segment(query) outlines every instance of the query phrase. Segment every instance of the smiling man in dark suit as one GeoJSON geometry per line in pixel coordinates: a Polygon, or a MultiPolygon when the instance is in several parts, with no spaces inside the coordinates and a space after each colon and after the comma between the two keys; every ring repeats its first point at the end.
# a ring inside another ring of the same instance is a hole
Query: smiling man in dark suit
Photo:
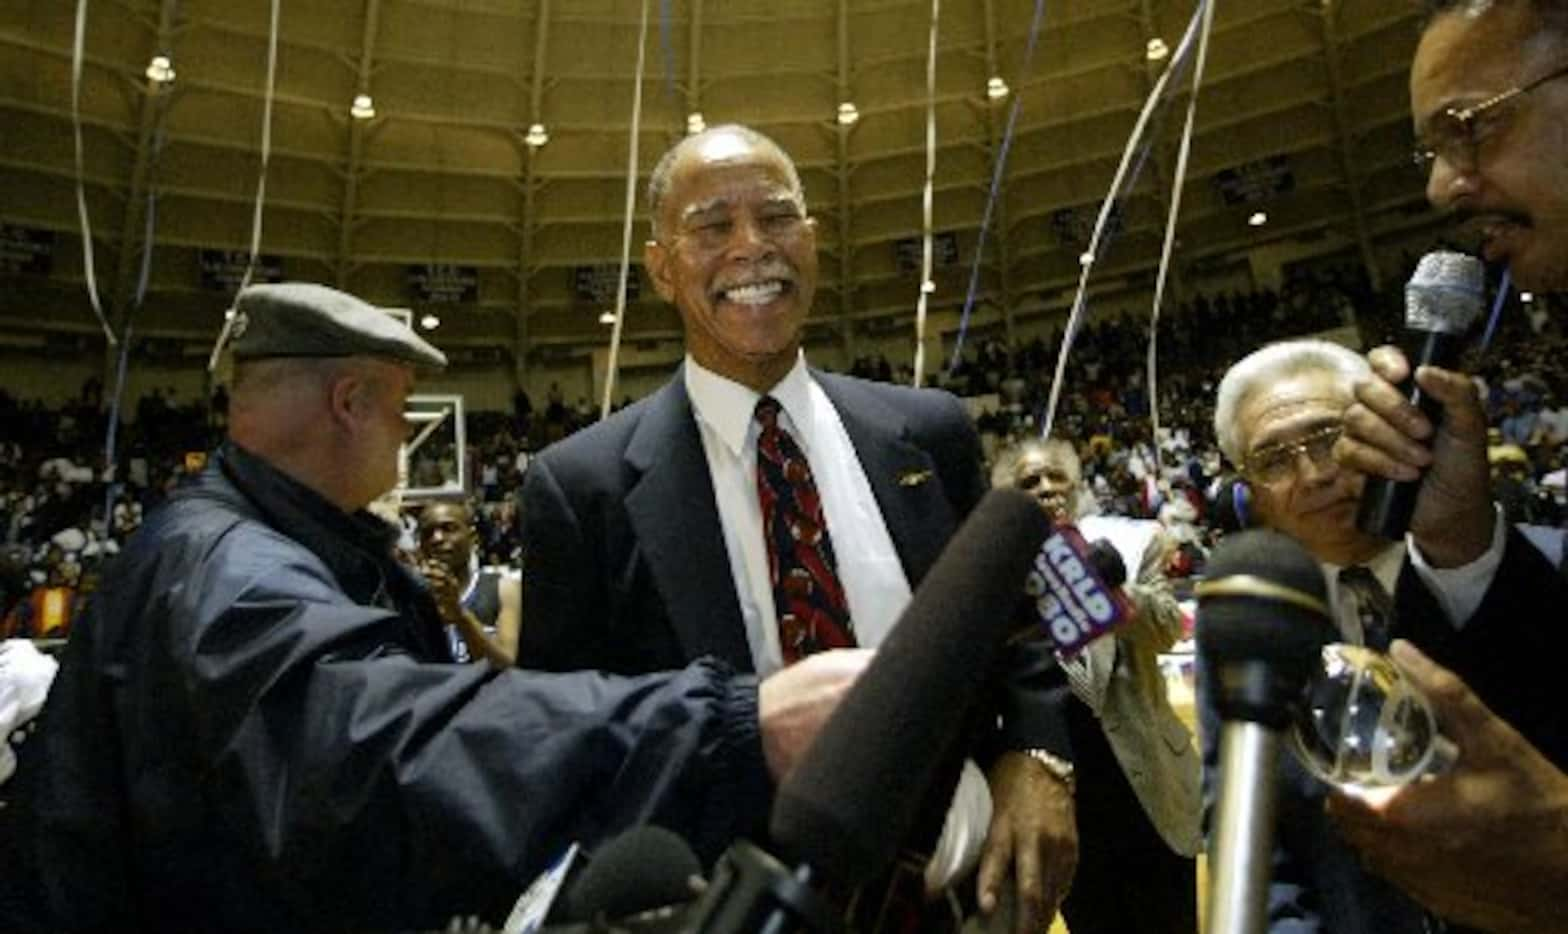
{"type": "MultiPolygon", "coordinates": [[[[879,645],[946,541],[984,491],[977,434],[959,400],[944,392],[892,386],[824,373],[807,366],[800,339],[818,279],[815,229],[794,164],[771,139],[733,124],[685,138],[659,161],[648,188],[654,235],[645,250],[646,267],[659,294],[679,307],[688,352],[682,369],[650,398],[544,451],[530,468],[524,490],[525,604],[523,656],[546,669],[606,668],[628,674],[677,667],[706,654],[764,675],[822,648],[879,645]]],[[[988,877],[1016,865],[1024,925],[1045,921],[1069,883],[1077,849],[1071,821],[1070,784],[1031,754],[1003,753],[992,767],[990,788],[971,767],[950,822],[968,830],[968,846],[954,846],[938,876],[950,879],[975,862],[989,828],[988,877]]]]}

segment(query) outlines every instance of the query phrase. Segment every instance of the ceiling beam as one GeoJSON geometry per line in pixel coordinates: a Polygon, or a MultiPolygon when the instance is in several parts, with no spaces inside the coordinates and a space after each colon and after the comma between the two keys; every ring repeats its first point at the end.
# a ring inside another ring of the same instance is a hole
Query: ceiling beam
{"type": "MultiPolygon", "coordinates": [[[[837,291],[839,302],[837,321],[846,370],[854,361],[856,345],[855,326],[853,322],[854,280],[851,211],[851,168],[849,156],[849,137],[854,127],[835,122],[834,126],[836,151],[835,171],[837,192],[839,280],[837,291]]],[[[838,0],[836,12],[836,75],[837,105],[852,100],[848,0],[838,0]]]]}
{"type": "Polygon", "coordinates": [[[1317,14],[1321,28],[1322,48],[1327,64],[1337,154],[1342,176],[1351,201],[1354,234],[1366,273],[1374,290],[1380,292],[1382,287],[1382,277],[1372,242],[1362,197],[1361,182],[1355,169],[1354,141],[1344,100],[1344,81],[1337,19],[1341,3],[1317,6],[1317,14]]]}
{"type": "MultiPolygon", "coordinates": [[[[526,366],[531,348],[530,319],[532,312],[531,289],[533,276],[538,270],[533,257],[535,236],[538,229],[537,212],[537,197],[541,184],[535,163],[541,151],[520,140],[523,150],[523,172],[517,282],[517,306],[514,322],[513,345],[513,375],[516,389],[526,389],[526,366]]],[[[549,44],[550,0],[538,0],[534,20],[534,47],[528,79],[529,111],[522,122],[524,130],[533,123],[543,123],[543,97],[546,86],[546,66],[549,44]]]]}
{"type": "MultiPolygon", "coordinates": [[[[166,114],[178,96],[177,88],[148,80],[142,94],[134,156],[118,244],[116,269],[108,312],[117,334],[125,334],[125,325],[138,287],[142,256],[155,246],[146,237],[149,186],[155,173],[162,146],[162,125],[166,114]]],[[[175,40],[180,30],[179,0],[162,0],[155,29],[153,53],[168,55],[178,63],[173,53],[175,40]]],[[[112,374],[113,359],[108,362],[112,374]]],[[[113,385],[112,377],[105,384],[113,385]]]]}
{"type": "MultiPolygon", "coordinates": [[[[1160,139],[1150,141],[1149,168],[1154,184],[1154,197],[1159,206],[1162,220],[1168,223],[1170,208],[1173,202],[1172,181],[1165,169],[1167,148],[1160,139]]],[[[1168,67],[1174,55],[1174,46],[1171,52],[1162,62],[1150,61],[1145,51],[1140,53],[1143,60],[1141,71],[1146,96],[1155,86],[1159,69],[1168,67]]],[[[1140,21],[1145,39],[1161,38],[1153,9],[1153,0],[1139,0],[1140,21]]],[[[1169,271],[1170,296],[1179,302],[1185,295],[1185,285],[1182,270],[1184,265],[1174,252],[1169,271]]],[[[1173,101],[1181,93],[1172,88],[1168,93],[1173,101]]]]}
{"type": "MultiPolygon", "coordinates": [[[[1006,341],[1009,349],[1015,346],[1012,282],[1006,173],[995,174],[1002,155],[1003,134],[1006,128],[1001,125],[1000,110],[1014,105],[986,97],[985,120],[989,145],[989,163],[996,181],[995,204],[991,221],[990,239],[996,254],[999,274],[999,296],[1006,341]]],[[[987,79],[1000,76],[997,47],[994,0],[984,0],[984,32],[987,79]]],[[[1015,77],[1021,83],[1025,76],[1020,74],[1015,77]]],[[[1020,92],[1014,87],[1009,93],[1015,95],[1020,92]]],[[[976,256],[975,260],[978,264],[983,257],[976,256]]]]}
{"type": "MultiPolygon", "coordinates": [[[[366,172],[363,157],[366,138],[373,127],[366,124],[378,125],[382,118],[360,119],[349,115],[347,131],[347,148],[343,178],[343,192],[339,215],[339,238],[334,270],[336,286],[343,291],[351,291],[349,281],[355,266],[353,259],[353,234],[359,223],[357,216],[359,183],[366,172]]],[[[379,28],[380,0],[365,0],[361,43],[357,66],[356,94],[371,95],[371,80],[374,70],[373,55],[379,28]]],[[[334,110],[333,114],[341,114],[342,110],[334,110]]]]}

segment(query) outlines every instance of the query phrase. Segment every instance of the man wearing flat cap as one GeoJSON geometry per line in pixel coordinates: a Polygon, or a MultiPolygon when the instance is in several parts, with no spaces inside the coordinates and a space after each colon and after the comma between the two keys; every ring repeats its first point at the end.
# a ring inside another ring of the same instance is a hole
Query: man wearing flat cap
{"type": "MultiPolygon", "coordinates": [[[[36,824],[28,833],[45,929],[263,930],[432,928],[461,913],[499,923],[520,891],[573,841],[591,845],[630,826],[653,821],[684,834],[704,859],[766,820],[773,784],[788,770],[866,661],[864,652],[835,652],[807,671],[759,681],[710,661],[633,680],[586,672],[560,676],[451,664],[437,611],[426,589],[391,557],[393,531],[363,508],[395,484],[397,455],[407,431],[403,410],[418,368],[443,366],[444,356],[380,309],[321,285],[283,284],[250,287],[238,297],[232,329],[234,368],[229,436],[200,477],[150,517],[111,571],[71,641],[38,733],[21,810],[36,824]]],[[[5,914],[11,901],[0,891],[0,928],[18,928],[5,914]]]]}

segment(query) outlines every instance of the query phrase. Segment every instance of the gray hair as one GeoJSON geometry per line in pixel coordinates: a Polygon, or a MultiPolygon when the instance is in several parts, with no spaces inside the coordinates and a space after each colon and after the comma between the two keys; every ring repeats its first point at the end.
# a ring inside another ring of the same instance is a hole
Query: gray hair
{"type": "Polygon", "coordinates": [[[1216,439],[1222,451],[1232,464],[1239,467],[1244,461],[1246,439],[1242,437],[1239,415],[1240,408],[1261,388],[1281,379],[1317,372],[1336,375],[1343,379],[1348,392],[1355,381],[1370,375],[1370,366],[1363,356],[1341,345],[1318,339],[1299,339],[1270,344],[1250,354],[1232,366],[1223,377],[1217,391],[1214,425],[1216,439]]]}
{"type": "Polygon", "coordinates": [[[682,139],[663,154],[655,165],[648,183],[646,195],[653,237],[657,241],[662,235],[659,218],[663,199],[667,195],[672,174],[680,157],[694,147],[715,136],[724,135],[738,136],[754,147],[770,149],[778,153],[784,163],[789,183],[804,205],[805,193],[796,166],[788,154],[777,142],[760,132],[742,124],[732,123],[713,127],[682,139]]]}

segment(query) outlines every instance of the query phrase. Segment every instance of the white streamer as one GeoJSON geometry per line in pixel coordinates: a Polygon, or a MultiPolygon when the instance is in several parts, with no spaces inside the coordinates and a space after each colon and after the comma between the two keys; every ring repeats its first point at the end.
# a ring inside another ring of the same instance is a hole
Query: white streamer
{"type": "Polygon", "coordinates": [[[1152,306],[1148,352],[1147,398],[1151,421],[1151,438],[1156,476],[1163,477],[1163,464],[1160,451],[1157,364],[1158,323],[1173,249],[1201,83],[1205,66],[1207,46],[1212,27],[1214,0],[1205,0],[1201,11],[1202,17],[1192,81],[1192,87],[1172,185],[1171,200],[1152,306]]]}
{"type": "MultiPolygon", "coordinates": [[[[96,281],[95,262],[89,214],[85,196],[85,173],[84,148],[80,105],[82,76],[84,64],[86,15],[89,0],[78,0],[74,32],[72,74],[72,116],[75,145],[76,195],[82,240],[86,283],[91,305],[110,347],[119,343],[103,310],[96,281]]],[[[152,249],[149,243],[145,249],[152,249]]]]}
{"type": "MultiPolygon", "coordinates": [[[[260,157],[260,170],[254,207],[249,259],[236,295],[249,286],[255,269],[261,241],[267,177],[270,160],[272,116],[274,100],[281,0],[271,0],[270,29],[260,157]]],[[[209,374],[215,372],[222,352],[232,331],[236,315],[231,306],[209,359],[207,369],[209,374]]]]}
{"type": "Polygon", "coordinates": [[[913,387],[922,386],[924,370],[925,338],[929,295],[934,285],[932,278],[933,254],[933,196],[936,161],[936,70],[940,9],[940,0],[932,0],[927,66],[926,167],[922,198],[922,263],[916,315],[913,387]]]}
{"type": "Polygon", "coordinates": [[[623,230],[623,245],[615,312],[606,370],[604,392],[601,408],[601,418],[609,417],[618,374],[618,358],[622,337],[626,305],[626,295],[630,269],[630,257],[638,181],[638,156],[643,90],[643,75],[650,0],[644,0],[642,5],[628,155],[627,176],[623,230]]]}
{"type": "Polygon", "coordinates": [[[1211,4],[1211,0],[1201,0],[1201,6],[1195,13],[1169,67],[1158,78],[1138,117],[1107,196],[1102,203],[1093,231],[1085,260],[1082,265],[1077,291],[1064,334],[1045,413],[1042,437],[1049,438],[1053,428],[1067,361],[1085,310],[1087,283],[1098,258],[1098,254],[1111,210],[1154,111],[1163,95],[1171,73],[1176,70],[1176,62],[1184,57],[1199,28],[1204,13],[1211,4]]]}

